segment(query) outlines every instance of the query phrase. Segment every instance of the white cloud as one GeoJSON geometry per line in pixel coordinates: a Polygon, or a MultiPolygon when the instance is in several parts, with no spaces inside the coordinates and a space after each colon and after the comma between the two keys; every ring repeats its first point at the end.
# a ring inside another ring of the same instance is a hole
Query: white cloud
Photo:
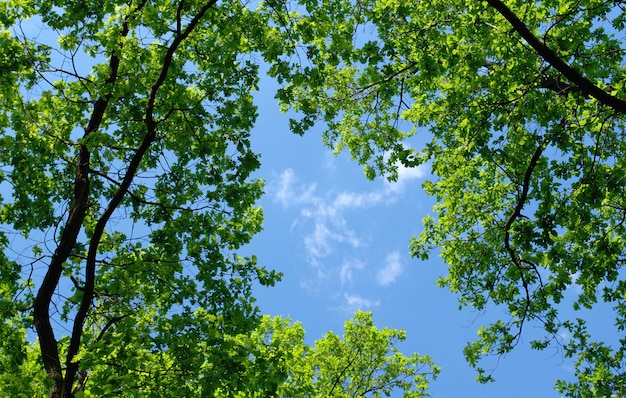
{"type": "Polygon", "coordinates": [[[428,164],[422,164],[416,167],[406,167],[400,164],[398,171],[398,181],[402,182],[415,179],[419,179],[423,178],[430,172],[428,164]]]}
{"type": "Polygon", "coordinates": [[[275,199],[285,205],[289,204],[293,195],[292,187],[291,187],[294,177],[294,172],[290,169],[286,169],[280,175],[278,183],[278,187],[274,196],[275,199]]]}
{"type": "Polygon", "coordinates": [[[384,267],[380,269],[377,275],[378,283],[383,286],[388,286],[396,281],[397,278],[401,275],[402,271],[402,266],[399,252],[396,251],[388,254],[386,258],[384,267]]]}
{"type": "Polygon", "coordinates": [[[304,240],[305,245],[308,255],[316,258],[321,257],[325,257],[332,252],[331,242],[341,242],[345,239],[342,234],[336,233],[329,230],[325,223],[320,222],[316,222],[314,231],[306,236],[304,240]]]}
{"type": "Polygon", "coordinates": [[[362,240],[355,231],[349,228],[342,212],[352,209],[375,205],[381,201],[380,194],[376,193],[359,194],[347,192],[332,195],[328,197],[317,194],[316,189],[316,184],[299,185],[297,177],[292,169],[286,169],[280,175],[277,182],[273,185],[274,199],[285,207],[300,206],[300,215],[304,220],[294,222],[294,225],[302,225],[308,220],[312,221],[313,227],[304,237],[304,244],[308,261],[316,267],[320,265],[320,260],[332,254],[337,244],[344,244],[354,248],[362,246],[362,240]]]}
{"type": "MultiPolygon", "coordinates": [[[[405,167],[399,160],[395,164],[397,169],[398,176],[396,181],[391,182],[386,180],[385,183],[385,190],[387,194],[392,195],[403,193],[406,186],[410,181],[423,178],[430,173],[430,168],[428,164],[424,164],[414,167],[405,167]]],[[[405,149],[413,149],[410,144],[404,143],[403,145],[405,149]]],[[[388,151],[384,156],[386,161],[390,155],[388,151]]]]}
{"type": "Polygon", "coordinates": [[[310,202],[315,200],[315,196],[316,184],[309,184],[308,186],[302,187],[297,192],[294,190],[294,186],[297,179],[292,169],[285,169],[280,175],[277,183],[274,187],[275,192],[274,196],[274,200],[280,202],[285,207],[293,205],[310,203],[310,202]]]}
{"type": "Polygon", "coordinates": [[[578,280],[580,276],[580,271],[576,271],[576,272],[570,275],[571,279],[571,283],[569,289],[573,290],[575,293],[579,295],[583,293],[583,289],[582,286],[577,283],[578,280]]]}
{"type": "Polygon", "coordinates": [[[364,263],[356,259],[349,260],[344,260],[340,268],[339,274],[339,278],[342,286],[346,284],[350,284],[353,279],[353,271],[361,271],[364,267],[364,263]]]}
{"type": "MultiPolygon", "coordinates": [[[[362,213],[354,210],[373,209],[393,203],[399,196],[408,182],[422,177],[428,172],[424,166],[411,169],[400,167],[398,181],[394,183],[371,183],[373,189],[361,192],[348,190],[320,192],[319,186],[314,183],[303,183],[292,169],[285,169],[269,187],[275,202],[280,203],[284,208],[297,211],[292,226],[293,233],[302,234],[304,251],[303,255],[316,274],[302,286],[323,286],[334,293],[341,292],[347,286],[351,286],[357,280],[364,280],[358,275],[367,265],[367,243],[371,241],[375,231],[359,229],[352,225],[362,213]]],[[[377,272],[365,274],[365,278],[375,278],[378,285],[387,286],[393,284],[402,273],[402,266],[399,252],[393,252],[388,255],[384,263],[377,272]]],[[[347,306],[353,309],[365,309],[375,307],[379,302],[352,295],[346,294],[344,298],[347,306]]],[[[365,221],[374,219],[368,216],[365,221]]]]}
{"type": "Polygon", "coordinates": [[[566,330],[562,329],[558,331],[559,340],[560,338],[559,344],[566,345],[571,339],[571,334],[566,330]]]}
{"type": "Polygon", "coordinates": [[[342,192],[337,195],[333,202],[333,207],[336,209],[352,209],[357,208],[370,207],[384,202],[384,196],[381,192],[373,191],[374,192],[362,193],[342,192]]]}
{"type": "Polygon", "coordinates": [[[344,294],[345,304],[344,309],[348,312],[353,313],[359,310],[366,311],[370,310],[373,308],[378,307],[380,303],[379,300],[373,300],[362,297],[355,295],[346,294],[344,294]]]}
{"type": "Polygon", "coordinates": [[[430,172],[428,164],[422,164],[416,167],[406,167],[399,163],[398,164],[398,179],[394,182],[386,181],[386,187],[390,194],[399,194],[403,192],[406,186],[410,181],[424,178],[430,172]]]}
{"type": "Polygon", "coordinates": [[[336,160],[336,156],[331,152],[333,151],[325,151],[324,154],[324,160],[322,165],[323,167],[333,173],[336,169],[336,165],[335,164],[336,160]]]}

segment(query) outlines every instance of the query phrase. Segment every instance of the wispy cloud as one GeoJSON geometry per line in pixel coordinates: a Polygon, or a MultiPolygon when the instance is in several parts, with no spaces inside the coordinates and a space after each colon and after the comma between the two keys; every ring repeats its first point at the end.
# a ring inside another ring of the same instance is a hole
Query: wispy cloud
{"type": "Polygon", "coordinates": [[[358,193],[348,192],[330,193],[326,195],[318,194],[316,183],[304,184],[300,183],[292,169],[286,169],[280,175],[274,185],[274,200],[280,203],[285,207],[300,207],[300,216],[304,221],[309,220],[313,226],[306,234],[304,238],[304,244],[308,261],[315,266],[320,265],[320,260],[334,253],[337,244],[343,244],[354,248],[361,247],[363,238],[350,228],[344,216],[344,212],[354,209],[370,207],[381,203],[385,198],[378,192],[358,193]]]}
{"type": "Polygon", "coordinates": [[[316,200],[314,193],[316,186],[315,184],[310,184],[306,186],[295,187],[297,179],[292,169],[286,169],[279,175],[277,182],[274,186],[274,200],[279,202],[285,207],[310,203],[316,200]]]}
{"type": "MultiPolygon", "coordinates": [[[[394,183],[386,182],[381,186],[370,191],[361,192],[341,191],[330,191],[323,194],[319,193],[317,183],[302,183],[292,169],[285,169],[278,177],[270,189],[274,192],[273,199],[286,208],[298,208],[300,218],[294,223],[311,225],[304,237],[304,245],[308,261],[315,266],[319,266],[323,259],[335,253],[338,245],[347,245],[352,248],[362,247],[367,241],[367,237],[360,234],[350,227],[346,219],[346,213],[354,210],[371,208],[377,206],[383,206],[394,202],[409,181],[423,177],[427,172],[426,167],[408,168],[400,166],[398,180],[394,183]]],[[[392,263],[386,265],[384,276],[379,276],[380,283],[384,285],[392,283],[400,266],[392,263]]]]}
{"type": "Polygon", "coordinates": [[[308,256],[314,259],[325,257],[333,253],[333,243],[346,243],[353,247],[358,247],[362,242],[355,236],[355,232],[351,230],[343,228],[340,228],[336,225],[330,225],[322,220],[316,220],[314,230],[305,236],[304,241],[308,256]]]}
{"type": "Polygon", "coordinates": [[[398,163],[398,176],[397,180],[393,182],[387,181],[385,183],[388,194],[399,194],[404,192],[406,186],[410,181],[425,178],[430,172],[430,165],[425,164],[415,167],[408,168],[398,163]]]}
{"type": "Polygon", "coordinates": [[[362,193],[346,192],[341,192],[337,194],[333,201],[333,206],[336,210],[361,208],[368,207],[380,204],[384,202],[386,198],[384,194],[377,191],[362,193]]]}
{"type": "Polygon", "coordinates": [[[367,311],[379,306],[380,304],[380,300],[373,300],[369,299],[359,296],[355,295],[351,295],[346,293],[344,296],[345,304],[343,309],[349,313],[353,313],[360,310],[363,311],[367,311]]]}
{"type": "MultiPolygon", "coordinates": [[[[281,172],[268,187],[274,201],[292,212],[297,211],[292,227],[293,233],[301,236],[304,249],[304,256],[314,272],[313,278],[301,281],[301,286],[311,290],[323,289],[344,303],[339,307],[353,311],[359,309],[370,309],[379,305],[379,301],[356,294],[351,294],[351,290],[358,289],[357,283],[364,282],[385,286],[393,284],[403,271],[400,252],[389,253],[381,266],[377,267],[371,273],[371,268],[377,266],[371,260],[368,248],[379,231],[363,229],[363,221],[377,219],[368,217],[359,217],[364,209],[377,212],[380,208],[396,202],[407,185],[412,181],[423,177],[427,172],[426,168],[409,169],[400,167],[398,180],[394,183],[382,182],[372,184],[373,189],[363,191],[335,190],[322,191],[316,182],[303,182],[291,168],[281,172]]],[[[375,228],[384,229],[385,225],[378,224],[375,228]]]]}
{"type": "Polygon", "coordinates": [[[360,271],[364,269],[365,264],[361,261],[357,259],[349,259],[343,261],[340,268],[339,275],[340,282],[342,287],[345,285],[351,284],[353,280],[353,273],[356,271],[360,271]]]}
{"type": "Polygon", "coordinates": [[[583,293],[583,289],[582,286],[577,283],[578,280],[580,276],[580,271],[577,271],[577,272],[570,274],[571,282],[569,288],[568,286],[568,290],[572,292],[577,296],[583,293]]]}
{"type": "Polygon", "coordinates": [[[383,286],[388,286],[395,282],[397,278],[401,275],[402,271],[402,266],[401,262],[400,253],[396,251],[387,255],[383,268],[378,271],[377,276],[378,283],[383,286]]]}

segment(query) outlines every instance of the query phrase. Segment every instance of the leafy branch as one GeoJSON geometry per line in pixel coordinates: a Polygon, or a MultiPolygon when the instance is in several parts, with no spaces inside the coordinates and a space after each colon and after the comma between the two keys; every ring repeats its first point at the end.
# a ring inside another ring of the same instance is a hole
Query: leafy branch
{"type": "MultiPolygon", "coordinates": [[[[58,350],[58,346],[49,317],[49,307],[54,291],[58,285],[63,269],[63,265],[71,253],[83,224],[89,204],[90,184],[89,176],[90,162],[90,153],[85,141],[80,145],[76,169],[76,173],[72,203],[61,239],[52,257],[50,264],[34,301],[34,324],[38,335],[44,367],[54,383],[50,390],[50,397],[71,397],[72,385],[74,378],[75,372],[67,372],[64,380],[58,350]]],[[[98,129],[102,121],[110,99],[112,95],[111,89],[95,101],[89,122],[84,131],[83,140],[88,140],[90,134],[98,129]]],[[[110,73],[104,84],[110,87],[117,81],[120,59],[118,52],[113,51],[109,60],[110,73]]],[[[120,37],[125,37],[129,34],[128,16],[122,26],[120,37]]],[[[137,7],[141,8],[146,0],[137,7]]]]}
{"type": "Polygon", "coordinates": [[[601,103],[612,108],[622,114],[626,114],[626,101],[612,95],[601,89],[586,78],[579,72],[560,59],[556,53],[550,48],[539,40],[528,28],[522,20],[514,13],[500,0],[487,0],[487,3],[497,10],[513,27],[544,60],[550,64],[564,76],[581,89],[585,94],[596,99],[601,103]]]}
{"type": "Polygon", "coordinates": [[[147,131],[145,136],[128,165],[126,173],[117,191],[98,220],[93,233],[89,247],[86,266],[84,292],[82,300],[75,318],[67,356],[66,386],[70,387],[78,370],[79,362],[74,360],[80,346],[80,341],[85,320],[89,311],[94,293],[95,283],[96,258],[99,245],[107,223],[113,213],[122,201],[132,182],[144,156],[156,138],[157,123],[154,119],[154,108],[158,91],[165,81],[172,63],[174,54],[181,44],[195,28],[200,21],[217,0],[211,0],[203,5],[185,28],[181,32],[181,12],[184,1],[179,4],[177,16],[177,35],[170,45],[165,55],[159,76],[150,88],[146,109],[145,123],[147,131]]]}

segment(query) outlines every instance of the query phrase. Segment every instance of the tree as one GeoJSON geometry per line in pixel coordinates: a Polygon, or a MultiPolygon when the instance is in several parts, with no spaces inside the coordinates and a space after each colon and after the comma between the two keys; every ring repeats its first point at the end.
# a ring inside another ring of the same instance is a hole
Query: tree
{"type": "Polygon", "coordinates": [[[515,348],[529,323],[543,327],[544,335],[532,340],[531,346],[540,350],[557,343],[576,364],[576,381],[556,381],[556,389],[568,396],[623,396],[626,389],[626,339],[620,338],[626,326],[626,284],[623,268],[626,257],[626,171],[626,104],[624,35],[626,15],[622,2],[598,0],[557,0],[533,2],[491,0],[472,2],[456,0],[407,2],[398,0],[327,0],[322,2],[304,1],[298,12],[274,20],[289,33],[291,53],[270,59],[273,73],[284,85],[278,95],[284,106],[300,113],[292,122],[293,130],[301,134],[319,121],[326,123],[325,143],[337,152],[348,150],[371,179],[378,175],[396,179],[398,164],[407,167],[429,164],[433,174],[423,189],[438,200],[432,215],[424,220],[424,231],[409,244],[414,257],[424,259],[437,252],[448,266],[448,273],[437,282],[459,295],[460,305],[482,310],[494,305],[506,308],[509,316],[479,329],[478,340],[468,344],[464,354],[471,365],[479,369],[479,381],[491,380],[491,374],[479,367],[480,359],[490,354],[503,355],[515,348]],[[583,316],[574,312],[599,307],[612,308],[613,314],[614,341],[593,337],[583,316]],[[407,144],[417,133],[424,144],[416,151],[407,144]],[[560,333],[570,337],[560,342],[560,333]]]}
{"type": "Polygon", "coordinates": [[[253,359],[244,373],[242,385],[251,387],[250,391],[240,391],[241,397],[268,397],[275,390],[278,397],[309,397],[328,398],[351,397],[375,397],[388,396],[395,391],[402,391],[404,397],[427,397],[428,380],[436,378],[440,370],[427,355],[421,356],[415,353],[406,358],[395,346],[406,338],[403,331],[384,328],[380,330],[374,325],[371,313],[357,312],[351,320],[345,322],[343,338],[332,332],[328,332],[312,346],[304,344],[304,330],[301,324],[291,322],[286,318],[264,316],[260,325],[251,335],[239,337],[239,342],[251,351],[253,359]],[[270,373],[260,374],[258,370],[270,368],[270,373]],[[263,390],[269,385],[272,390],[263,390]]]}
{"type": "Polygon", "coordinates": [[[234,355],[229,338],[255,329],[259,317],[250,290],[254,281],[271,286],[280,276],[256,264],[256,257],[243,258],[235,252],[261,229],[262,215],[255,202],[262,193],[262,181],[249,178],[260,162],[250,146],[249,133],[257,114],[251,98],[258,81],[258,67],[250,54],[258,49],[269,29],[264,17],[238,1],[195,0],[167,1],[128,0],[118,1],[11,0],[0,3],[0,181],[3,190],[0,205],[0,389],[3,395],[65,397],[122,395],[149,397],[208,395],[237,383],[237,370],[247,358],[247,352],[234,355]],[[39,348],[32,346],[34,325],[39,348]],[[48,379],[42,378],[41,363],[48,379]]]}

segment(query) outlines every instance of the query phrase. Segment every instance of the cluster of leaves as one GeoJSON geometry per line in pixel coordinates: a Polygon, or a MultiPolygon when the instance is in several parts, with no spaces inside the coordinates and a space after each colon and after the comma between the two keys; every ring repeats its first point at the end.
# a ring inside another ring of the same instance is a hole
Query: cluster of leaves
{"type": "Polygon", "coordinates": [[[377,397],[388,396],[397,391],[407,398],[426,397],[429,379],[435,379],[440,370],[427,355],[421,356],[416,353],[406,358],[395,346],[406,338],[403,331],[384,328],[380,330],[374,326],[371,313],[357,312],[353,318],[345,323],[343,337],[330,331],[311,346],[304,344],[304,330],[299,323],[293,324],[286,318],[264,316],[260,325],[254,333],[238,338],[239,342],[252,353],[253,359],[243,373],[246,382],[241,384],[252,388],[248,391],[239,391],[241,397],[268,397],[275,391],[277,396],[310,398],[377,397]],[[270,374],[264,374],[258,371],[270,368],[270,374]]]}
{"type": "Polygon", "coordinates": [[[235,0],[127,0],[121,1],[13,0],[0,3],[0,269],[0,393],[7,396],[98,397],[113,395],[151,397],[234,396],[379,396],[398,388],[408,396],[424,396],[428,378],[439,372],[428,357],[404,357],[393,345],[405,337],[400,331],[376,330],[369,314],[359,314],[348,324],[344,340],[330,333],[313,348],[304,345],[302,328],[285,320],[259,317],[251,289],[254,284],[273,285],[281,276],[258,265],[255,257],[244,258],[235,253],[261,229],[262,212],[255,204],[262,192],[262,181],[250,177],[260,164],[248,137],[257,115],[252,95],[259,78],[253,54],[262,53],[270,59],[293,51],[283,33],[270,23],[265,7],[254,10],[235,0]]]}
{"type": "MultiPolygon", "coordinates": [[[[328,0],[301,2],[300,12],[275,21],[289,32],[293,53],[273,60],[272,73],[284,84],[278,96],[284,106],[300,112],[301,118],[291,121],[295,132],[302,132],[318,121],[326,122],[325,143],[336,151],[348,150],[371,178],[380,175],[395,179],[398,164],[408,167],[429,163],[433,178],[423,188],[438,200],[432,216],[424,219],[424,232],[410,243],[413,256],[426,260],[435,248],[450,269],[438,282],[459,295],[460,304],[484,311],[490,303],[506,308],[510,316],[479,330],[479,339],[467,346],[465,353],[470,365],[477,367],[483,355],[508,353],[520,340],[525,325],[531,321],[542,326],[546,334],[531,343],[536,349],[545,349],[562,333],[571,337],[563,343],[564,355],[575,359],[577,381],[557,381],[557,389],[569,396],[622,396],[626,388],[626,340],[594,341],[583,319],[561,319],[568,298],[575,310],[606,306],[614,310],[613,328],[618,336],[626,327],[626,282],[622,268],[626,258],[626,139],[626,97],[623,38],[626,12],[621,2],[598,0],[554,0],[537,2],[488,0],[479,3],[456,0],[407,2],[399,0],[328,0]],[[424,146],[414,153],[405,143],[418,132],[426,137],[424,146]]],[[[488,381],[492,377],[479,367],[479,380],[488,381]]]]}
{"type": "Polygon", "coordinates": [[[0,389],[4,394],[38,396],[49,387],[51,396],[104,396],[118,392],[157,397],[207,395],[226,385],[235,385],[239,357],[229,354],[228,337],[252,331],[259,319],[250,288],[254,281],[271,286],[280,276],[256,264],[256,257],[243,258],[234,252],[261,229],[262,212],[255,204],[262,192],[262,181],[249,178],[260,163],[250,147],[249,134],[257,113],[251,97],[259,77],[250,55],[259,43],[254,31],[267,23],[237,1],[124,1],[88,2],[35,0],[2,2],[0,36],[0,178],[4,194],[0,206],[0,285],[0,389]],[[26,333],[35,326],[40,349],[34,350],[26,333]],[[42,375],[38,362],[43,364],[49,380],[32,377],[42,375]]]}

